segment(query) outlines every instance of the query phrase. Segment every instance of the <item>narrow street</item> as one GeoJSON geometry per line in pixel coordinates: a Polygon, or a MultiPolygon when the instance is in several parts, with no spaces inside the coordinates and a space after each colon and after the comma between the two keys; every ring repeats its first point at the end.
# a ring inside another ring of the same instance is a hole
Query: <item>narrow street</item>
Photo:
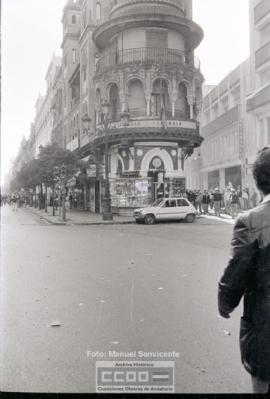
{"type": "Polygon", "coordinates": [[[67,392],[86,393],[95,392],[95,361],[100,359],[87,357],[87,351],[179,351],[179,358],[167,360],[175,361],[175,393],[251,393],[250,378],[241,365],[238,338],[241,309],[237,310],[229,320],[220,319],[217,309],[217,284],[229,256],[229,246],[233,225],[219,220],[199,219],[194,224],[168,223],[151,226],[138,225],[86,226],[53,226],[33,215],[29,209],[20,209],[15,213],[7,206],[1,208],[1,305],[1,386],[2,390],[42,392],[67,392]],[[52,323],[59,324],[53,328],[52,323]]]}

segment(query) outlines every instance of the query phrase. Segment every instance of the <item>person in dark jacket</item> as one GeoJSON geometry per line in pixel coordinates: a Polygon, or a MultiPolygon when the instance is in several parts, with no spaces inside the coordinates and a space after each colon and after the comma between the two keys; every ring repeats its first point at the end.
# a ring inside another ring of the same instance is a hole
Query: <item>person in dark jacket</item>
{"type": "Polygon", "coordinates": [[[209,214],[209,210],[208,207],[209,209],[210,200],[210,196],[207,190],[205,189],[202,195],[202,206],[204,214],[209,214]]]}
{"type": "Polygon", "coordinates": [[[230,313],[238,306],[242,297],[244,298],[244,308],[240,331],[240,345],[242,362],[246,370],[251,374],[254,393],[265,393],[270,392],[270,147],[265,147],[258,155],[254,165],[253,174],[258,188],[263,195],[263,202],[257,207],[243,214],[236,221],[232,241],[232,256],[219,283],[218,300],[219,312],[222,317],[229,318],[230,313]]]}
{"type": "Polygon", "coordinates": [[[219,188],[216,188],[212,196],[213,196],[214,207],[215,215],[216,216],[220,217],[221,207],[222,198],[222,194],[220,193],[219,188]]]}

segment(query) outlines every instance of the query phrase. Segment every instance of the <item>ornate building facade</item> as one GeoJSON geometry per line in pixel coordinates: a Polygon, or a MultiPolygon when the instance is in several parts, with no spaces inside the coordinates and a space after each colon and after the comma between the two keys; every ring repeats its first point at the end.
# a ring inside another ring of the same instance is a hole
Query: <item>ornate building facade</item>
{"type": "Polygon", "coordinates": [[[84,207],[94,212],[102,211],[103,194],[104,190],[105,138],[108,137],[109,155],[109,171],[112,205],[119,208],[131,208],[145,205],[164,195],[179,195],[186,185],[185,160],[202,141],[199,131],[198,115],[202,104],[202,87],[203,79],[199,62],[194,55],[194,51],[203,38],[203,31],[192,19],[192,0],[68,0],[63,12],[62,64],[55,72],[52,84],[51,112],[52,120],[52,140],[72,151],[77,151],[89,163],[82,179],[72,179],[68,184],[69,189],[80,195],[84,207]],[[102,106],[105,101],[109,104],[106,129],[104,122],[104,111],[102,106]]]}

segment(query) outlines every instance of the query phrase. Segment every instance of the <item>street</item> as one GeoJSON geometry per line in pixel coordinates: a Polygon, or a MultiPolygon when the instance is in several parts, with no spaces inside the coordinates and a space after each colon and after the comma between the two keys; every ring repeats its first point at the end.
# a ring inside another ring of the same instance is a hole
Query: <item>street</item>
{"type": "Polygon", "coordinates": [[[217,284],[229,256],[229,246],[233,225],[222,221],[209,218],[197,220],[194,224],[178,223],[167,223],[150,226],[141,225],[81,226],[54,226],[32,214],[29,209],[20,209],[15,213],[7,206],[1,208],[1,357],[1,389],[5,391],[86,393],[95,392],[95,360],[112,360],[108,358],[98,359],[87,356],[87,351],[172,351],[179,352],[179,358],[169,360],[175,361],[175,393],[251,393],[250,378],[241,365],[238,341],[240,317],[242,306],[227,320],[219,318],[217,307],[217,284]]]}

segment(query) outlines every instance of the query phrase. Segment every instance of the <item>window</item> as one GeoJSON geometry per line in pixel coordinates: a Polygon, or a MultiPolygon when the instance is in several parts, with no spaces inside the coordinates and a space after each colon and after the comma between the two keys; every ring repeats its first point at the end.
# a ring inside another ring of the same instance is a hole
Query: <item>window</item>
{"type": "Polygon", "coordinates": [[[101,4],[98,2],[96,5],[96,17],[97,21],[100,21],[101,17],[101,4]]]}
{"type": "Polygon", "coordinates": [[[166,208],[169,207],[176,207],[176,201],[174,200],[166,200],[164,205],[166,208]]]}
{"type": "Polygon", "coordinates": [[[146,47],[150,47],[167,48],[168,46],[168,35],[167,31],[159,30],[155,30],[146,30],[146,47]]]}
{"type": "Polygon", "coordinates": [[[72,52],[72,62],[75,63],[76,63],[76,49],[73,49],[72,52]]]}
{"type": "Polygon", "coordinates": [[[186,200],[184,199],[178,199],[177,202],[177,206],[179,207],[183,207],[188,206],[188,204],[186,200]]]}
{"type": "Polygon", "coordinates": [[[76,24],[76,15],[72,15],[72,24],[76,24]]]}

